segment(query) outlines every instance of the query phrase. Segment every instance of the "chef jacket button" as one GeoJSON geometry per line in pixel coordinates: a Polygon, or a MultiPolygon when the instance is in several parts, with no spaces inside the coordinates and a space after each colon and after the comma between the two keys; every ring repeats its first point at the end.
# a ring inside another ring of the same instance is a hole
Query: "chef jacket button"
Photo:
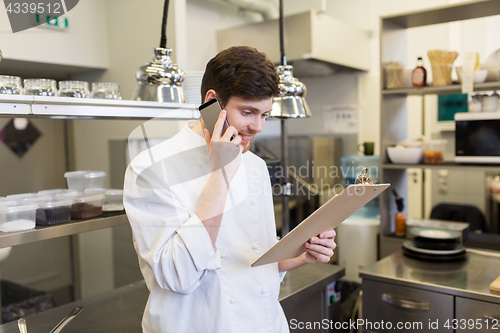
{"type": "Polygon", "coordinates": [[[228,255],[224,252],[222,254],[221,252],[221,257],[224,258],[228,255]]]}
{"type": "Polygon", "coordinates": [[[256,204],[255,200],[251,199],[253,200],[250,200],[250,204],[254,206],[256,205],[256,204]]]}
{"type": "Polygon", "coordinates": [[[230,301],[231,304],[234,304],[236,302],[235,298],[231,298],[230,301]]]}
{"type": "Polygon", "coordinates": [[[257,243],[256,245],[255,243],[251,245],[251,248],[254,250],[258,248],[257,243]]]}
{"type": "Polygon", "coordinates": [[[268,292],[268,289],[267,288],[263,288],[261,291],[262,294],[264,294],[268,292]]]}
{"type": "Polygon", "coordinates": [[[197,165],[199,167],[203,166],[202,165],[202,162],[198,162],[197,165]]]}

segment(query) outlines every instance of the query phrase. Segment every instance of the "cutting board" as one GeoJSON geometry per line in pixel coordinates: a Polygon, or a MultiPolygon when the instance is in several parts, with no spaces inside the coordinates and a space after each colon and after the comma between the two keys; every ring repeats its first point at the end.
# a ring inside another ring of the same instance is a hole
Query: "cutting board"
{"type": "Polygon", "coordinates": [[[314,212],[284,237],[273,247],[251,265],[253,267],[263,265],[297,257],[305,251],[304,245],[309,239],[318,235],[322,232],[333,229],[358,210],[389,187],[391,184],[380,184],[376,185],[370,184],[358,184],[347,186],[342,192],[331,199],[314,212]]]}
{"type": "Polygon", "coordinates": [[[500,292],[500,275],[497,279],[490,284],[490,289],[491,291],[500,292]]]}

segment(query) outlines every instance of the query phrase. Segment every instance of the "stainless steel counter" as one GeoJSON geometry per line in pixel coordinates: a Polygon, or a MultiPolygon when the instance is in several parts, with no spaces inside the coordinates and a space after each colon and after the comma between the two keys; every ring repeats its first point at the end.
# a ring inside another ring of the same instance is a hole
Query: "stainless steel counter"
{"type": "Polygon", "coordinates": [[[489,291],[489,286],[500,274],[500,258],[470,253],[466,253],[466,259],[461,261],[435,262],[412,259],[403,255],[401,250],[373,264],[360,270],[360,278],[410,287],[414,287],[456,296],[466,297],[500,304],[500,295],[489,291]]]}
{"type": "MultiPolygon", "coordinates": [[[[121,288],[62,306],[26,318],[29,333],[47,333],[71,310],[77,306],[84,306],[83,311],[62,330],[75,333],[83,332],[106,333],[110,332],[131,333],[141,332],[141,322],[144,309],[149,293],[144,282],[142,281],[121,288]]],[[[305,265],[287,273],[281,286],[279,299],[284,309],[290,307],[301,299],[317,292],[331,282],[341,278],[345,275],[345,269],[336,265],[318,264],[314,265],[305,265]]],[[[0,325],[0,333],[18,333],[17,321],[0,325]]]]}

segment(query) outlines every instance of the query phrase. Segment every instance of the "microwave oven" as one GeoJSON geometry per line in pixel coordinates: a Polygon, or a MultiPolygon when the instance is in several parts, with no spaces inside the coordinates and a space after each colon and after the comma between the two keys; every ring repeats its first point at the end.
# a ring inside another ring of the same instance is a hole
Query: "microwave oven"
{"type": "Polygon", "coordinates": [[[458,163],[475,163],[500,164],[500,112],[465,112],[465,113],[455,113],[455,161],[458,163]]]}

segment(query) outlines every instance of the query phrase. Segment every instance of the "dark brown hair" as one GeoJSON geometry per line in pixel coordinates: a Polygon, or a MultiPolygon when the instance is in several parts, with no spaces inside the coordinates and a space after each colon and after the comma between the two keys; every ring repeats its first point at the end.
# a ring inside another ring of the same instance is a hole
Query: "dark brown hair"
{"type": "Polygon", "coordinates": [[[264,53],[258,51],[257,49],[246,46],[235,46],[222,51],[209,61],[206,67],[201,86],[202,101],[204,101],[207,92],[211,89],[215,91],[221,104],[225,106],[231,97],[235,96],[250,100],[258,100],[273,97],[279,93],[279,77],[273,63],[268,59],[264,53]]]}

